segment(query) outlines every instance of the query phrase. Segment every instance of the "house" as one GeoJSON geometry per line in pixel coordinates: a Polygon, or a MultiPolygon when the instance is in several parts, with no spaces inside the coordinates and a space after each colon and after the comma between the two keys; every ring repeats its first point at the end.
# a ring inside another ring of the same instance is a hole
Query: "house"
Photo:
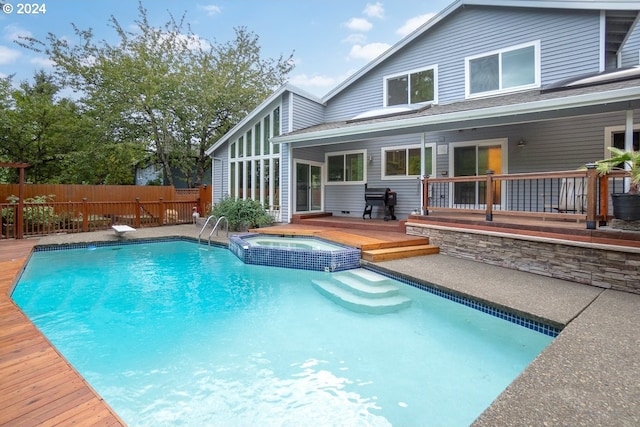
{"type": "MultiPolygon", "coordinates": [[[[484,175],[488,169],[498,174],[569,170],[604,157],[610,145],[637,149],[640,126],[640,30],[638,22],[640,1],[600,1],[458,0],[320,99],[287,84],[281,87],[206,151],[213,159],[212,184],[214,203],[226,194],[235,198],[253,198],[280,212],[282,222],[288,222],[297,213],[326,212],[338,216],[362,217],[365,186],[391,188],[397,194],[396,216],[402,220],[423,207],[422,179],[426,176],[449,177],[484,175]]],[[[453,206],[461,200],[482,205],[482,195],[475,184],[456,187],[446,202],[453,206]]],[[[500,194],[496,203],[507,203],[507,194],[500,194]]]]}

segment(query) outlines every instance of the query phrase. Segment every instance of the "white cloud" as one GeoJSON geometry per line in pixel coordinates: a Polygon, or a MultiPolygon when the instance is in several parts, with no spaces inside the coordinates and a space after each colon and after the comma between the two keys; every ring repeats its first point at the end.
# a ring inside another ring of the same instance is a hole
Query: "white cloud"
{"type": "Polygon", "coordinates": [[[339,84],[343,82],[357,71],[357,69],[350,69],[341,75],[331,76],[316,74],[313,75],[301,74],[293,76],[292,75],[288,82],[310,93],[320,97],[323,96],[339,84]]]}
{"type": "Polygon", "coordinates": [[[32,33],[30,31],[20,28],[18,25],[12,24],[6,26],[3,31],[6,39],[13,41],[19,40],[22,37],[31,37],[32,33]]]}
{"type": "Polygon", "coordinates": [[[205,6],[201,6],[202,9],[205,10],[208,16],[213,16],[221,13],[223,11],[222,10],[219,6],[215,5],[207,5],[205,6]]]}
{"type": "Polygon", "coordinates": [[[351,44],[364,44],[366,41],[366,36],[362,34],[351,34],[342,40],[344,43],[351,44]]]}
{"type": "Polygon", "coordinates": [[[365,45],[353,45],[349,54],[349,58],[354,59],[363,59],[369,61],[374,59],[391,47],[391,45],[384,43],[372,43],[365,45]]]}
{"type": "Polygon", "coordinates": [[[406,21],[403,26],[398,29],[396,33],[403,37],[409,34],[416,29],[433,17],[436,13],[428,13],[411,18],[406,21]]]}
{"type": "Polygon", "coordinates": [[[314,75],[301,74],[290,77],[289,82],[294,85],[303,88],[307,88],[311,87],[318,88],[329,88],[337,84],[338,82],[337,78],[321,75],[314,75]]]}
{"type": "Polygon", "coordinates": [[[370,30],[373,26],[367,19],[361,18],[351,18],[345,25],[349,30],[353,31],[362,32],[366,32],[370,30]]]}
{"type": "Polygon", "coordinates": [[[42,57],[35,57],[29,60],[30,63],[38,66],[44,68],[53,68],[55,64],[53,61],[48,58],[42,57]]]}
{"type": "Polygon", "coordinates": [[[9,48],[5,46],[0,46],[0,65],[12,64],[22,55],[18,50],[14,50],[9,48]]]}
{"type": "Polygon", "coordinates": [[[384,18],[384,8],[382,4],[383,3],[377,2],[373,4],[369,3],[368,3],[365,8],[363,12],[366,16],[373,18],[377,18],[381,19],[384,18]]]}

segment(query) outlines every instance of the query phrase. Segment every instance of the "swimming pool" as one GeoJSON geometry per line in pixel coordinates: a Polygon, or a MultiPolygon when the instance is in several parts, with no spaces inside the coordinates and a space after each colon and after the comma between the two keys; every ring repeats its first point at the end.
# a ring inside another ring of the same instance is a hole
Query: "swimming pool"
{"type": "Polygon", "coordinates": [[[173,241],[38,252],[33,254],[12,297],[36,325],[129,425],[469,425],[553,338],[366,270],[329,273],[247,265],[223,247],[200,251],[194,242],[173,241]],[[385,314],[364,313],[341,304],[317,289],[317,282],[334,284],[357,281],[354,292],[361,297],[374,291],[362,286],[376,284],[372,299],[402,296],[411,302],[385,314]]]}

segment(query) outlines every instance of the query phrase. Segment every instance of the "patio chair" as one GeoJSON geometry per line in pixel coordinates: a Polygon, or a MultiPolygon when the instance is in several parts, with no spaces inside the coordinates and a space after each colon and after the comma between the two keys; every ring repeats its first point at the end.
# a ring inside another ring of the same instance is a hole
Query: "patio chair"
{"type": "Polygon", "coordinates": [[[585,180],[581,178],[561,178],[560,189],[557,199],[552,197],[552,202],[549,204],[545,204],[545,209],[551,209],[563,213],[571,212],[578,213],[586,213],[586,189],[585,180]]]}

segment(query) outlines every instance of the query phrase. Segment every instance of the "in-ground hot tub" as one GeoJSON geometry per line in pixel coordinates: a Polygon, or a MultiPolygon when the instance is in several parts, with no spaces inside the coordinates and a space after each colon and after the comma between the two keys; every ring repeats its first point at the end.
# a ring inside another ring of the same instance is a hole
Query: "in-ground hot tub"
{"type": "Polygon", "coordinates": [[[242,235],[230,236],[229,241],[229,247],[232,252],[245,263],[250,264],[320,271],[341,271],[360,267],[361,251],[356,248],[345,246],[315,237],[303,236],[277,236],[252,233],[242,235]]]}

